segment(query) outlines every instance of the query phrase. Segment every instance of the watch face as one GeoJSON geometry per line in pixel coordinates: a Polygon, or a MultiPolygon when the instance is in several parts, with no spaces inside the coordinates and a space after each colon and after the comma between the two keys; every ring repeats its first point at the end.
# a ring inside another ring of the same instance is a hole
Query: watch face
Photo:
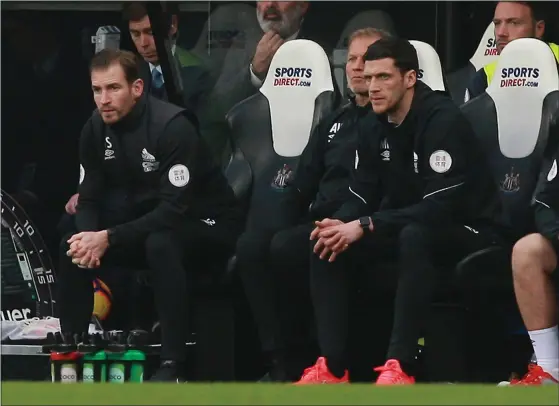
{"type": "Polygon", "coordinates": [[[43,241],[34,225],[21,207],[8,195],[2,191],[1,196],[1,247],[2,251],[1,262],[2,297],[1,320],[17,321],[37,317],[55,316],[55,302],[53,298],[55,279],[54,271],[51,260],[43,241]]]}

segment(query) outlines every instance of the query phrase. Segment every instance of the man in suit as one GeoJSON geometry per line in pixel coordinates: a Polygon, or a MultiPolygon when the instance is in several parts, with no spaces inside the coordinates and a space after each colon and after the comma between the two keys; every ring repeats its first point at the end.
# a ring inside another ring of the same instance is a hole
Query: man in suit
{"type": "MultiPolygon", "coordinates": [[[[137,50],[145,62],[142,66],[142,75],[147,88],[151,94],[161,99],[167,99],[162,71],[149,17],[145,5],[141,2],[133,2],[124,4],[123,17],[128,23],[129,32],[137,50]]],[[[172,52],[178,64],[179,70],[181,75],[184,107],[196,112],[209,87],[209,72],[203,65],[201,60],[194,54],[176,45],[178,34],[178,10],[172,10],[164,15],[167,32],[173,41],[172,52]]]]}
{"type": "Polygon", "coordinates": [[[303,1],[257,1],[256,8],[256,17],[262,30],[262,38],[246,38],[245,42],[244,55],[240,57],[238,52],[228,52],[221,73],[213,90],[213,95],[220,101],[225,113],[237,103],[255,94],[262,84],[268,71],[272,58],[283,43],[290,40],[304,38],[301,32],[302,23],[309,6],[309,2],[303,1]]]}

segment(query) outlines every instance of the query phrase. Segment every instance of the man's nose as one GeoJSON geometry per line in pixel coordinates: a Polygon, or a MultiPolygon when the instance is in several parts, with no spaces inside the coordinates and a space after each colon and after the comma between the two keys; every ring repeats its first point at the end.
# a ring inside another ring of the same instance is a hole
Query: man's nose
{"type": "Polygon", "coordinates": [[[109,103],[110,101],[108,94],[106,91],[103,91],[101,94],[100,102],[104,105],[109,103]]]}
{"type": "Polygon", "coordinates": [[[508,26],[505,24],[501,24],[495,28],[495,33],[496,37],[508,37],[509,33],[508,32],[508,26]]]}
{"type": "Polygon", "coordinates": [[[140,45],[143,47],[145,47],[149,45],[149,40],[147,35],[145,34],[141,34],[140,39],[140,45]]]}

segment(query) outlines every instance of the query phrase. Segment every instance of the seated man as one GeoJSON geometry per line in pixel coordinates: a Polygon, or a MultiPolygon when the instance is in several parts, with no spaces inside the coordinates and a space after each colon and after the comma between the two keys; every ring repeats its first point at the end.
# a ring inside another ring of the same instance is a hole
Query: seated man
{"type": "Polygon", "coordinates": [[[212,163],[208,149],[189,120],[189,113],[178,107],[144,94],[137,59],[131,52],[105,49],[94,56],[91,62],[91,82],[97,110],[83,127],[80,143],[80,170],[79,200],[75,217],[76,233],[71,233],[62,240],[61,249],[66,255],[61,256],[59,271],[59,297],[61,327],[64,332],[79,333],[87,331],[93,303],[92,277],[112,272],[112,267],[150,270],[162,336],[161,367],[155,375],[154,380],[177,381],[182,378],[185,359],[185,343],[188,331],[188,295],[192,273],[207,265],[208,257],[223,259],[224,265],[233,250],[240,225],[236,199],[220,169],[212,163]]]}
{"type": "Polygon", "coordinates": [[[499,196],[482,149],[468,121],[450,98],[431,89],[417,79],[419,64],[415,48],[405,39],[389,38],[379,40],[369,47],[365,56],[364,77],[369,86],[369,95],[376,118],[359,127],[359,145],[356,157],[354,178],[349,187],[354,199],[348,201],[331,217],[318,222],[311,235],[313,251],[311,262],[311,290],[322,357],[303,374],[299,384],[340,383],[348,381],[346,348],[347,344],[349,277],[357,271],[374,272],[379,285],[386,285],[393,275],[383,274],[377,263],[384,257],[398,258],[398,268],[394,323],[385,366],[374,369],[380,373],[376,384],[414,384],[416,350],[435,289],[444,275],[438,273],[439,269],[449,270],[464,256],[500,241],[494,221],[501,212],[499,196]],[[370,216],[358,218],[364,207],[369,210],[370,216]],[[441,261],[447,266],[438,268],[441,261]]]}
{"type": "Polygon", "coordinates": [[[310,315],[303,311],[311,306],[300,301],[308,298],[308,239],[313,227],[313,221],[333,214],[345,200],[356,147],[356,123],[370,112],[367,87],[363,79],[363,55],[369,45],[387,34],[379,30],[367,28],[353,32],[350,40],[346,68],[348,82],[355,96],[350,102],[323,119],[316,128],[302,154],[293,182],[287,186],[287,193],[282,212],[274,215],[285,217],[286,230],[248,230],[240,237],[237,250],[238,267],[259,331],[262,348],[272,360],[271,380],[294,380],[299,377],[304,363],[297,372],[297,366],[284,358],[298,358],[291,351],[295,341],[308,341],[304,327],[308,326],[310,315]],[[276,295],[289,292],[289,299],[280,305],[275,304],[276,295]],[[296,327],[294,319],[301,319],[303,327],[296,327]]]}
{"type": "MultiPolygon", "coordinates": [[[[499,1],[496,7],[493,20],[495,25],[495,36],[497,44],[497,49],[500,54],[505,46],[510,42],[516,39],[523,38],[535,38],[540,39],[544,36],[545,28],[545,21],[546,16],[541,3],[517,1],[499,1]]],[[[497,66],[497,59],[482,69],[475,74],[466,90],[465,98],[465,102],[482,94],[491,82],[497,66]]],[[[559,45],[552,43],[548,43],[554,53],[555,57],[559,62],[559,45]]]]}
{"type": "Polygon", "coordinates": [[[559,250],[559,179],[557,175],[557,161],[559,153],[557,153],[549,172],[544,172],[540,178],[540,190],[535,201],[535,216],[538,233],[527,235],[516,243],[513,250],[512,263],[515,291],[517,302],[534,349],[538,365],[530,365],[528,373],[520,380],[510,381],[514,385],[540,385],[546,383],[559,383],[559,342],[556,287],[557,283],[552,280],[559,276],[557,271],[559,250]]]}

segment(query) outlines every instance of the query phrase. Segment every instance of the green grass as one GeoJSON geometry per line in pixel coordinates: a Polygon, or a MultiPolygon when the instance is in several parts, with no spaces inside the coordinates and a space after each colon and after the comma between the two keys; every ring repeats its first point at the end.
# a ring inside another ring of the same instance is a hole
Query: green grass
{"type": "Polygon", "coordinates": [[[423,385],[391,387],[376,387],[372,385],[324,385],[300,387],[289,385],[267,384],[150,384],[62,384],[15,382],[2,382],[2,405],[213,405],[286,405],[290,404],[305,405],[440,405],[559,405],[559,390],[557,386],[535,387],[503,387],[472,385],[423,385]]]}

